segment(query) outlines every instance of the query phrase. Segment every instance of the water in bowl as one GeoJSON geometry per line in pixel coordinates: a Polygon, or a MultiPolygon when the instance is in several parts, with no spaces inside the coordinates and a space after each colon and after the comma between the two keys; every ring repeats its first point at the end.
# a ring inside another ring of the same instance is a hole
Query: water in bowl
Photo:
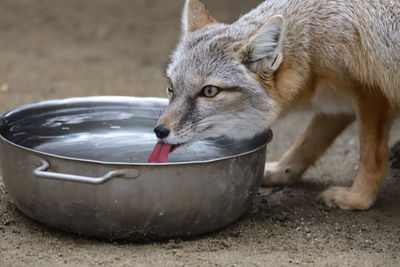
{"type": "MultiPolygon", "coordinates": [[[[79,159],[118,163],[146,163],[149,156],[157,141],[153,129],[161,112],[160,107],[120,106],[105,106],[77,107],[40,110],[14,120],[10,119],[7,131],[1,133],[5,138],[19,145],[35,150],[60,156],[79,159]]],[[[236,141],[223,137],[198,141],[190,144],[178,147],[170,156],[168,162],[185,162],[213,160],[243,153],[257,148],[265,143],[265,135],[251,140],[251,142],[241,141],[236,141]]]]}

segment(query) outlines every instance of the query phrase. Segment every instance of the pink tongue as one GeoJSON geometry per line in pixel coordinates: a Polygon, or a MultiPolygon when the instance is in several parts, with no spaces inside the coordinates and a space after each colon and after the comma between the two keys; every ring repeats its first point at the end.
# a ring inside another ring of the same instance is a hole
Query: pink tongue
{"type": "Polygon", "coordinates": [[[172,145],[168,144],[160,143],[161,142],[157,143],[153,151],[149,157],[148,159],[148,163],[164,163],[167,161],[168,155],[170,152],[172,148],[172,145]]]}

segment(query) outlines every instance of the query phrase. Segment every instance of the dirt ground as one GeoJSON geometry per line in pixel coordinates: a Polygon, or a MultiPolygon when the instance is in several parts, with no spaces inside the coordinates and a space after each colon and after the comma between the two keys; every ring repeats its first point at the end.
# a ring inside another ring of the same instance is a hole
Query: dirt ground
{"type": "MultiPolygon", "coordinates": [[[[148,266],[152,265],[171,266],[285,266],[289,265],[368,266],[400,266],[400,171],[391,168],[377,203],[371,210],[363,212],[350,212],[334,209],[330,210],[315,202],[315,196],[328,185],[349,185],[356,172],[358,157],[357,125],[352,125],[335,143],[325,156],[305,175],[306,181],[290,187],[261,188],[251,210],[235,223],[218,232],[188,239],[175,239],[159,242],[138,243],[126,242],[112,242],[85,238],[55,230],[34,222],[20,213],[12,203],[0,177],[0,266],[97,265],[148,266]]],[[[168,55],[175,45],[179,36],[180,13],[184,0],[157,1],[153,0],[112,0],[82,1],[72,0],[0,0],[0,111],[39,100],[92,95],[164,96],[165,81],[164,69],[168,61],[168,55]]],[[[275,161],[285,151],[309,121],[310,111],[300,111],[273,125],[275,137],[268,150],[268,158],[275,161]]],[[[229,22],[253,7],[260,1],[223,0],[215,1],[208,0],[208,4],[214,15],[222,21],[229,22]]],[[[400,135],[400,126],[397,120],[392,132],[391,145],[400,135]]]]}

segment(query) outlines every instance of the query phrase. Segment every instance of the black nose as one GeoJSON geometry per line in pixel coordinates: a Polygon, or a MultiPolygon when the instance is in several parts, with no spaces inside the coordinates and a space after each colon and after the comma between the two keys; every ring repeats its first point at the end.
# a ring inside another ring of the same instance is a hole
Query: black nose
{"type": "Polygon", "coordinates": [[[158,138],[162,139],[168,137],[168,136],[170,132],[170,130],[164,125],[160,125],[158,126],[154,129],[154,131],[155,133],[158,138]]]}

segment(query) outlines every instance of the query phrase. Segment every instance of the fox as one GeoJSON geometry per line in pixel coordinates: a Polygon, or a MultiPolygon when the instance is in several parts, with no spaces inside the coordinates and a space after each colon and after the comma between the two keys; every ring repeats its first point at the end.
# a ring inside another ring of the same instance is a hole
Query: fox
{"type": "Polygon", "coordinates": [[[375,203],[388,166],[388,142],[389,132],[400,103],[400,0],[266,0],[231,24],[218,22],[200,0],[186,0],[181,19],[182,26],[180,39],[165,73],[169,83],[166,90],[169,104],[159,119],[154,130],[159,141],[176,146],[192,142],[199,139],[223,135],[240,140],[254,136],[265,131],[277,120],[298,107],[308,106],[314,111],[310,123],[288,151],[276,162],[266,162],[262,182],[263,186],[286,185],[300,181],[303,174],[327,149],[341,132],[354,121],[358,122],[360,147],[358,172],[351,186],[330,186],[316,197],[328,206],[349,210],[367,210],[375,203]]]}

